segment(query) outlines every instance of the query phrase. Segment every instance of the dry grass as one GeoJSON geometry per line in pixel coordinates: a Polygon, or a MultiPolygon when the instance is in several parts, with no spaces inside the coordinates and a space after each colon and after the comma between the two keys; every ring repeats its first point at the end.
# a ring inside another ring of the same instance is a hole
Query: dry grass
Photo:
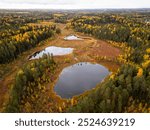
{"type": "MultiPolygon", "coordinates": [[[[40,45],[24,53],[15,61],[11,63],[6,65],[6,68],[8,65],[10,69],[10,65],[11,67],[10,71],[6,74],[0,82],[0,108],[2,108],[3,103],[6,102],[7,97],[8,99],[9,83],[10,85],[13,81],[16,73],[25,63],[29,62],[27,58],[27,57],[35,52],[43,49],[46,47],[50,46],[69,47],[74,48],[74,52],[71,54],[65,56],[61,56],[55,57],[55,58],[58,63],[59,67],[55,75],[55,82],[48,85],[50,88],[51,94],[52,92],[55,96],[56,95],[53,91],[53,88],[58,77],[63,68],[67,66],[71,65],[77,62],[91,62],[98,63],[102,64],[112,71],[116,71],[118,68],[120,66],[115,63],[106,61],[96,61],[94,57],[91,57],[95,55],[106,56],[113,59],[117,57],[121,52],[119,49],[114,47],[107,43],[107,42],[95,39],[94,38],[85,36],[82,33],[82,37],[85,37],[85,39],[80,41],[76,40],[72,41],[68,41],[64,40],[64,37],[71,34],[76,34],[73,30],[69,30],[65,29],[65,25],[63,24],[58,24],[58,27],[61,28],[62,32],[62,34],[58,36],[57,35],[55,39],[49,39],[44,42],[40,45]],[[65,62],[65,59],[69,60],[69,62],[65,62]]],[[[39,24],[51,24],[48,22],[43,22],[39,24]]],[[[60,99],[57,95],[57,100],[59,101],[60,99]]],[[[78,36],[80,36],[79,33],[78,36]]]]}

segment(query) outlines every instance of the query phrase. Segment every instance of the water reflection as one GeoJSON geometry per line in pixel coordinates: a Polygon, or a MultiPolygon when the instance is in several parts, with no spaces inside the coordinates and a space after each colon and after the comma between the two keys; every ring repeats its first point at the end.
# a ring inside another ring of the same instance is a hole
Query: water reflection
{"type": "Polygon", "coordinates": [[[56,56],[69,54],[73,52],[73,48],[65,48],[59,47],[51,46],[44,49],[45,50],[35,52],[32,56],[29,57],[29,60],[38,59],[42,57],[44,53],[45,54],[53,54],[53,56],[56,56]]]}
{"type": "Polygon", "coordinates": [[[54,90],[55,92],[63,98],[70,98],[74,96],[74,95],[78,95],[84,92],[85,91],[89,90],[96,86],[96,84],[102,81],[110,72],[109,73],[108,69],[101,65],[97,64],[93,64],[85,62],[80,62],[80,63],[70,66],[64,69],[60,75],[59,79],[56,84],[54,90]]]}

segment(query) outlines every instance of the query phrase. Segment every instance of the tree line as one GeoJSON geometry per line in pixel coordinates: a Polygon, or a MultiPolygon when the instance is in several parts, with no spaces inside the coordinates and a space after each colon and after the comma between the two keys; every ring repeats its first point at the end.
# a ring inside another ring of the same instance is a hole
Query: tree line
{"type": "Polygon", "coordinates": [[[121,59],[124,61],[122,66],[116,73],[111,75],[106,81],[96,87],[96,89],[92,91],[86,96],[80,97],[77,104],[69,108],[67,112],[150,112],[150,53],[150,26],[145,23],[141,20],[146,15],[139,14],[141,19],[137,20],[133,13],[125,15],[113,14],[109,15],[105,14],[96,15],[91,17],[85,16],[80,17],[72,19],[71,26],[77,31],[82,32],[100,39],[106,40],[110,40],[118,46],[122,47],[123,43],[128,46],[128,50],[121,59]]]}
{"type": "Polygon", "coordinates": [[[91,17],[85,16],[74,18],[71,22],[71,26],[77,31],[82,32],[86,34],[94,36],[97,38],[106,40],[110,40],[118,42],[124,42],[135,49],[135,51],[132,56],[132,61],[138,63],[143,60],[143,57],[142,57],[145,52],[145,49],[149,47],[150,47],[150,26],[145,23],[138,21],[137,22],[134,18],[130,19],[129,19],[128,15],[126,16],[127,15],[122,16],[117,14],[118,15],[112,15],[102,14],[100,15],[91,17]],[[141,54],[139,55],[137,57],[137,54],[141,54]]]}
{"type": "Polygon", "coordinates": [[[9,62],[17,58],[21,53],[34,47],[41,41],[51,37],[54,36],[54,35],[56,31],[56,26],[54,25],[50,26],[27,26],[22,27],[18,30],[16,35],[3,39],[0,42],[0,64],[9,62]]]}

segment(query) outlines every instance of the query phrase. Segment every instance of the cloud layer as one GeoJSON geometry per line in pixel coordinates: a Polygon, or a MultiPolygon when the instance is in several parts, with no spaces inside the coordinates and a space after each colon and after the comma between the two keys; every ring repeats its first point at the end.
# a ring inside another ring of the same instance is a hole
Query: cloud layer
{"type": "Polygon", "coordinates": [[[25,9],[33,9],[31,8],[40,9],[89,9],[112,8],[150,8],[150,0],[0,0],[0,8],[4,8],[25,9]]]}

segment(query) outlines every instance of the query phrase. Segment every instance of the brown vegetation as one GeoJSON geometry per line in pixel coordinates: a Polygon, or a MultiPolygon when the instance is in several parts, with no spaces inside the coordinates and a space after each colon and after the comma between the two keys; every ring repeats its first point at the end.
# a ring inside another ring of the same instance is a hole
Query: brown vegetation
{"type": "MultiPolygon", "coordinates": [[[[0,97],[0,108],[2,108],[2,106],[5,100],[8,99],[9,84],[11,84],[15,76],[18,69],[29,60],[26,58],[34,52],[44,49],[45,47],[52,46],[66,47],[70,47],[74,48],[74,50],[73,54],[68,55],[64,56],[59,57],[61,56],[56,57],[56,61],[59,62],[59,70],[57,71],[56,78],[57,80],[57,77],[61,71],[65,66],[68,66],[77,62],[83,61],[88,62],[100,62],[95,60],[92,56],[97,55],[104,56],[112,58],[116,58],[120,53],[121,55],[121,50],[111,45],[104,41],[98,40],[91,37],[87,38],[87,37],[82,35],[82,37],[85,37],[85,39],[80,41],[73,40],[69,41],[64,40],[64,37],[71,34],[75,34],[76,33],[72,30],[65,29],[65,25],[63,24],[57,24],[58,27],[61,28],[62,33],[54,39],[53,40],[51,39],[46,40],[43,42],[38,46],[37,47],[25,52],[16,60],[11,63],[5,65],[11,68],[9,72],[4,76],[0,82],[1,86],[0,91],[1,96],[0,97]],[[66,58],[69,62],[65,63],[66,58]]],[[[110,62],[102,61],[101,62],[102,64],[106,66],[111,70],[115,70],[113,68],[116,68],[115,71],[119,66],[116,63],[111,63],[111,67],[110,64],[110,62]]],[[[55,83],[51,83],[50,85],[53,89],[54,84],[55,83]]]]}

